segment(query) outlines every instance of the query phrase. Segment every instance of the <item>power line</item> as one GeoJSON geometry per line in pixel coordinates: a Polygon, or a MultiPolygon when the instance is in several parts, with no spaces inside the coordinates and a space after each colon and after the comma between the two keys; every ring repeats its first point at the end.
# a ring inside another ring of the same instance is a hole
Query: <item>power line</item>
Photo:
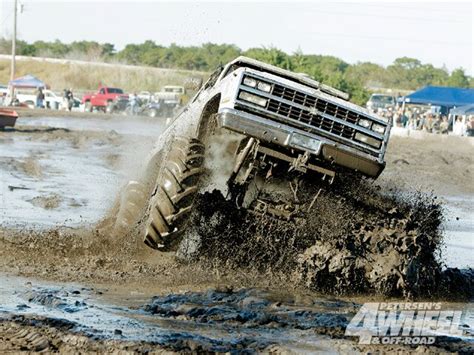
{"type": "Polygon", "coordinates": [[[439,41],[435,40],[425,40],[409,38],[386,37],[366,35],[352,35],[345,33],[330,33],[314,32],[310,32],[311,35],[317,35],[329,37],[338,37],[357,38],[368,39],[372,40],[373,39],[385,41],[403,41],[408,43],[411,42],[415,42],[431,44],[449,45],[458,46],[472,46],[472,43],[464,42],[439,41]]]}

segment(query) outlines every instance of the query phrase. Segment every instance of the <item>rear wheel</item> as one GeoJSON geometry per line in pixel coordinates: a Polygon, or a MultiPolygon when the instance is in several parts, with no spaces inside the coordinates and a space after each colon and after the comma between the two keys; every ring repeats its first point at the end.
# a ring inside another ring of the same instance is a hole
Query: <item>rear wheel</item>
{"type": "Polygon", "coordinates": [[[92,112],[93,110],[93,108],[90,101],[86,101],[85,103],[85,107],[84,108],[85,112],[92,112]]]}
{"type": "Polygon", "coordinates": [[[144,240],[145,244],[152,248],[163,251],[175,250],[178,246],[190,215],[197,192],[200,178],[204,171],[203,165],[204,161],[204,146],[198,139],[184,137],[176,137],[170,148],[169,152],[165,158],[157,183],[155,192],[150,201],[149,212],[144,240]]]}

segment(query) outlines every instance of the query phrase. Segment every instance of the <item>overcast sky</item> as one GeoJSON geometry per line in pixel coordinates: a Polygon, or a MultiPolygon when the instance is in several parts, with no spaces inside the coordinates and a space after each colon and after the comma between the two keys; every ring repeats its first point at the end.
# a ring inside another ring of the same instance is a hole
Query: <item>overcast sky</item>
{"type": "MultiPolygon", "coordinates": [[[[140,43],[150,38],[159,44],[199,45],[206,42],[235,44],[244,49],[252,47],[274,46],[290,53],[300,48],[305,54],[324,54],[337,56],[348,62],[367,61],[388,65],[397,57],[406,56],[418,58],[423,62],[446,67],[450,70],[462,66],[469,74],[473,75],[473,2],[390,2],[386,1],[338,3],[332,2],[248,2],[226,1],[221,2],[101,1],[58,1],[22,0],[24,12],[18,16],[18,37],[27,41],[59,39],[64,42],[79,40],[91,40],[114,43],[119,50],[127,43],[140,43]]],[[[12,1],[1,0],[0,15],[3,36],[11,36],[12,1]]]]}

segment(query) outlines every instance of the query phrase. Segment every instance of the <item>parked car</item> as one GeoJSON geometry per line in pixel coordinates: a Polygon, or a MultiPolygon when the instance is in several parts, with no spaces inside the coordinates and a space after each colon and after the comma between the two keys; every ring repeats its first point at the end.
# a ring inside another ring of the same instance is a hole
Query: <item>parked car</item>
{"type": "Polygon", "coordinates": [[[128,95],[124,94],[123,90],[119,88],[114,88],[110,87],[100,86],[96,93],[86,94],[83,96],[82,101],[85,111],[92,112],[94,108],[109,113],[113,112],[118,104],[125,99],[128,100],[128,95]]]}
{"type": "Polygon", "coordinates": [[[385,94],[372,94],[369,100],[366,105],[367,109],[368,109],[373,112],[375,112],[380,108],[385,110],[396,105],[396,101],[394,96],[389,95],[385,94]]]}
{"type": "Polygon", "coordinates": [[[185,87],[181,86],[177,86],[167,85],[169,86],[164,86],[160,92],[155,92],[153,99],[157,102],[163,102],[169,106],[173,106],[177,107],[183,105],[183,97],[186,93],[185,87]]]}
{"type": "Polygon", "coordinates": [[[145,104],[150,102],[151,100],[152,102],[152,94],[148,91],[141,91],[137,96],[140,101],[145,104]]]}

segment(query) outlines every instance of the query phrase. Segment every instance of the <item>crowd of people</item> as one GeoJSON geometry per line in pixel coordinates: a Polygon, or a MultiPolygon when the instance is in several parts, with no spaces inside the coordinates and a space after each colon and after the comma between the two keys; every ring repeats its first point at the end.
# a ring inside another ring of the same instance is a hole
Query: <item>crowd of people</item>
{"type": "Polygon", "coordinates": [[[390,107],[385,110],[380,110],[376,113],[392,122],[394,127],[401,127],[413,130],[420,130],[432,133],[460,135],[459,136],[471,135],[474,128],[474,116],[469,116],[464,119],[460,116],[447,115],[438,113],[433,113],[429,108],[423,109],[418,107],[410,108],[404,108],[401,106],[397,108],[390,107]]]}

